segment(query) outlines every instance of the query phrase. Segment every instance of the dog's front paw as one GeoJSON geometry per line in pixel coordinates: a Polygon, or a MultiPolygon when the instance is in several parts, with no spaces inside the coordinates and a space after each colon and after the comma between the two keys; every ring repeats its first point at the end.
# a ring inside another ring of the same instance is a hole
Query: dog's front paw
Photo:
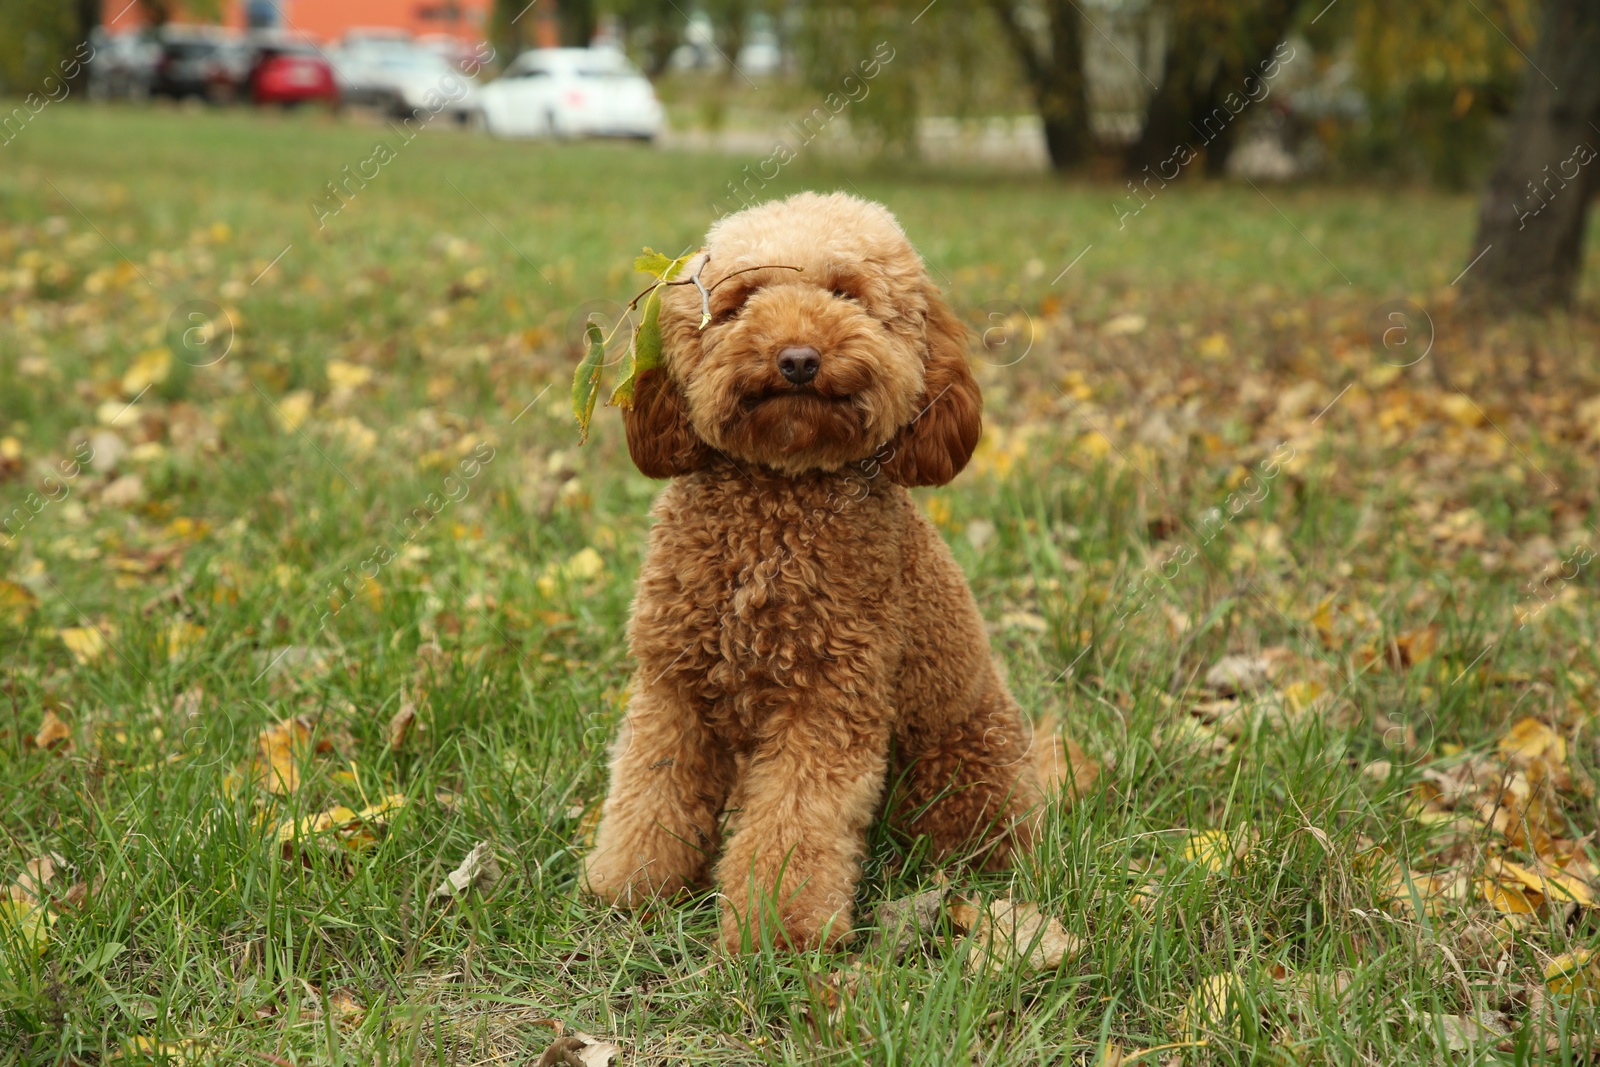
{"type": "Polygon", "coordinates": [[[852,937],[852,902],[842,893],[808,892],[804,889],[785,900],[775,900],[771,894],[760,891],[735,893],[725,892],[722,903],[720,940],[725,951],[732,953],[757,951],[767,942],[780,949],[807,951],[818,948],[834,949],[852,937]]]}
{"type": "Polygon", "coordinates": [[[663,870],[660,864],[652,860],[622,856],[615,851],[597,852],[589,854],[584,864],[583,887],[590,894],[609,904],[626,908],[635,908],[655,899],[670,897],[694,888],[683,875],[663,870]]]}

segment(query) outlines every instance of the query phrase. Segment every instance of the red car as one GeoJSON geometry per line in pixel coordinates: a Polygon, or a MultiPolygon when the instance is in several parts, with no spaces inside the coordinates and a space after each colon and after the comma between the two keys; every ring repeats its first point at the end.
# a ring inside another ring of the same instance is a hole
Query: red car
{"type": "Polygon", "coordinates": [[[278,105],[290,107],[309,102],[321,102],[332,106],[338,103],[339,93],[333,69],[328,61],[312,47],[303,45],[272,45],[261,49],[250,76],[250,88],[253,101],[258,105],[278,105]]]}

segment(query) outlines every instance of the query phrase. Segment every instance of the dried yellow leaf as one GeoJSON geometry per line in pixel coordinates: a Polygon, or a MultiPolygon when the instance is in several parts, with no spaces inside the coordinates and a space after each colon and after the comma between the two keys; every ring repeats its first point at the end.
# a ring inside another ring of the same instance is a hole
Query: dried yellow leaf
{"type": "Polygon", "coordinates": [[[1594,898],[1591,890],[1586,884],[1570,875],[1559,871],[1543,874],[1508,860],[1499,860],[1498,867],[1502,876],[1509,875],[1528,889],[1559,902],[1570,901],[1587,908],[1594,906],[1594,898]]]}
{"type": "Polygon", "coordinates": [[[34,745],[41,749],[52,749],[59,748],[63,751],[70,751],[73,746],[71,739],[71,729],[52,711],[46,711],[39,728],[33,739],[34,745]]]}
{"type": "Polygon", "coordinates": [[[1213,873],[1220,873],[1236,859],[1236,847],[1226,832],[1219,830],[1193,831],[1184,844],[1181,854],[1184,859],[1203,866],[1213,873]]]}
{"type": "Polygon", "coordinates": [[[37,956],[45,955],[49,944],[49,927],[55,919],[44,906],[27,901],[6,898],[0,900],[0,953],[14,945],[37,956]]]}
{"type": "Polygon", "coordinates": [[[1532,717],[1525,717],[1514,724],[1498,745],[1501,754],[1515,762],[1526,765],[1537,758],[1558,766],[1566,763],[1566,741],[1546,724],[1532,717]]]}
{"type": "Polygon", "coordinates": [[[1538,894],[1533,894],[1532,900],[1520,886],[1501,883],[1489,878],[1479,880],[1479,890],[1486,902],[1502,913],[1513,915],[1535,914],[1542,899],[1538,894]]]}
{"type": "Polygon", "coordinates": [[[81,665],[85,665],[99,658],[104,652],[108,644],[104,635],[97,629],[90,627],[69,627],[58,630],[58,635],[76,661],[81,665]]]}
{"type": "Polygon", "coordinates": [[[1215,974],[1205,977],[1191,995],[1178,1016],[1179,1034],[1192,1041],[1201,1042],[1206,1033],[1224,1032],[1237,1037],[1242,1033],[1242,1026],[1235,1007],[1231,1003],[1235,996],[1238,980],[1233,974],[1215,974]]]}
{"type": "Polygon", "coordinates": [[[1001,898],[990,903],[987,909],[980,910],[968,904],[958,904],[949,909],[952,920],[969,931],[969,935],[976,943],[967,963],[968,970],[997,974],[1018,961],[1029,970],[1053,969],[1082,950],[1082,942],[1064,929],[1057,920],[1040,912],[1035,904],[1001,898]]]}
{"type": "Polygon", "coordinates": [[[1600,968],[1596,967],[1595,949],[1582,948],[1553,958],[1545,968],[1544,977],[1547,988],[1554,994],[1575,996],[1587,1003],[1595,1003],[1600,997],[1600,968]]]}
{"type": "Polygon", "coordinates": [[[24,624],[37,605],[37,598],[25,587],[9,580],[0,580],[0,620],[19,626],[24,624]]]}

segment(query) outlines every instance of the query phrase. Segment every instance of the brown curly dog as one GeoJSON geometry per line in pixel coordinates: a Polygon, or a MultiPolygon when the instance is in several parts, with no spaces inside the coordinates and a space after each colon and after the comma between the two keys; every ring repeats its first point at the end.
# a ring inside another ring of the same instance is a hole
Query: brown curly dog
{"type": "Polygon", "coordinates": [[[852,933],[852,902],[869,824],[880,807],[907,836],[926,835],[939,859],[971,851],[988,867],[1031,844],[1041,806],[1064,764],[1057,742],[1033,746],[1033,731],[990,660],[983,620],[953,556],[905,488],[945,484],[964,468],[981,434],[980,392],[965,362],[965,328],[946,306],[900,227],[884,208],[850,196],[805,194],[757,206],[719,221],[685,271],[709,290],[710,322],[703,327],[701,289],[683,284],[662,290],[663,368],[643,375],[624,421],[632,460],[648,476],[674,479],[660,496],[628,633],[636,670],[626,717],[611,754],[611,784],[584,877],[593,894],[626,906],[704,884],[712,862],[723,893],[722,941],[732,951],[769,939],[796,949],[834,945],[852,933]]]}

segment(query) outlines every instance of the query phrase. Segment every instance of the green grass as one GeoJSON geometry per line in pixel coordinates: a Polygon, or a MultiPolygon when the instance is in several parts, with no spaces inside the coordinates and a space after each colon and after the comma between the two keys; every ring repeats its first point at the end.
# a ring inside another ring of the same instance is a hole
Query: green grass
{"type": "MultiPolygon", "coordinates": [[[[1058,971],[969,975],[965,941],[946,928],[898,960],[867,947],[837,1008],[820,992],[845,955],[719,957],[713,896],[623,916],[577,894],[583,815],[604,794],[604,752],[630,672],[621,636],[656,485],[632,471],[612,412],[579,450],[567,408],[576,320],[631,296],[636,250],[693,246],[745,161],[603,145],[523,145],[432,131],[406,147],[319,232],[309,201],[393,131],[318,118],[55,106],[5,148],[0,180],[0,439],[1,514],[54,494],[0,549],[0,575],[31,597],[0,616],[0,875],[53,850],[92,892],[78,908],[61,901],[42,956],[12,940],[0,949],[0,1063],[107,1063],[133,1035],[183,1042],[222,1063],[529,1062],[562,1025],[618,1039],[630,1062],[1098,1063],[1106,1040],[1131,1051],[1189,1039],[1178,1017],[1211,975],[1237,975],[1224,1017],[1201,1028],[1210,1045],[1146,1055],[1149,1062],[1326,1063],[1457,1062],[1427,1034],[1427,1013],[1506,1010],[1513,1051],[1479,1050],[1479,1063],[1588,1062],[1597,1020],[1580,999],[1528,1006],[1549,957],[1597,940],[1591,916],[1554,907],[1501,937],[1477,893],[1421,916],[1381,892],[1372,846],[1425,870],[1444,830],[1411,816],[1422,773],[1492,749],[1513,719],[1535,715],[1566,737],[1573,785],[1551,794],[1550,831],[1587,856],[1597,766],[1594,571],[1583,568],[1534,624],[1516,628],[1526,584],[1593,531],[1599,428],[1578,404],[1597,390],[1593,321],[1480,325],[1453,312],[1448,284],[1470,258],[1471,198],[1402,191],[1174,185],[1118,229],[1117,187],[954,171],[902,173],[803,156],[763,193],[842,187],[888,203],[991,347],[978,350],[991,430],[971,469],[949,488],[922,493],[970,577],[1017,696],[1037,719],[1056,713],[1104,770],[1088,797],[1054,814],[1036,855],[1005,875],[949,874],[959,895],[1035,901],[1088,946],[1058,971]],[[1290,648],[1285,678],[1327,694],[1304,715],[1264,718],[1230,741],[1185,729],[1207,669],[1225,653],[1290,648]],[[130,366],[179,336],[172,309],[198,299],[230,309],[233,345],[218,363],[174,369],[134,406],[130,366]],[[394,793],[409,799],[371,849],[333,856],[273,842],[278,822],[394,793]],[[268,798],[245,768],[262,727],[298,714],[319,739],[293,795],[268,798]],[[1367,316],[1398,296],[1435,315],[1435,353],[1407,372],[1373,358],[1367,316]],[[441,904],[428,893],[480,840],[495,842],[506,876],[492,895],[441,904]],[[1297,456],[1208,544],[1196,525],[1286,439],[1297,456]],[[1225,830],[1244,856],[1219,873],[1181,856],[1190,831],[1225,830]],[[1193,556],[1118,627],[1128,590],[1185,545],[1193,556]],[[397,557],[334,613],[327,590],[382,547],[397,557]],[[1386,667],[1384,647],[1436,625],[1436,652],[1386,667]],[[39,751],[28,743],[49,710],[72,728],[73,750],[39,751]],[[57,633],[92,625],[111,645],[80,665],[57,633]],[[86,439],[98,457],[65,484],[42,479],[86,439]],[[418,727],[391,751],[387,723],[406,698],[418,703],[418,727]],[[433,494],[460,496],[419,529],[402,525],[433,494]],[[586,547],[606,563],[592,579],[557,570],[586,547]],[[339,1026],[325,999],[341,990],[366,1008],[339,1026]],[[495,451],[469,479],[459,464],[481,443],[495,451]]],[[[931,886],[936,872],[917,850],[877,833],[858,900],[864,928],[876,903],[931,886]]],[[[1493,833],[1449,861],[1475,872],[1493,833]]]]}

